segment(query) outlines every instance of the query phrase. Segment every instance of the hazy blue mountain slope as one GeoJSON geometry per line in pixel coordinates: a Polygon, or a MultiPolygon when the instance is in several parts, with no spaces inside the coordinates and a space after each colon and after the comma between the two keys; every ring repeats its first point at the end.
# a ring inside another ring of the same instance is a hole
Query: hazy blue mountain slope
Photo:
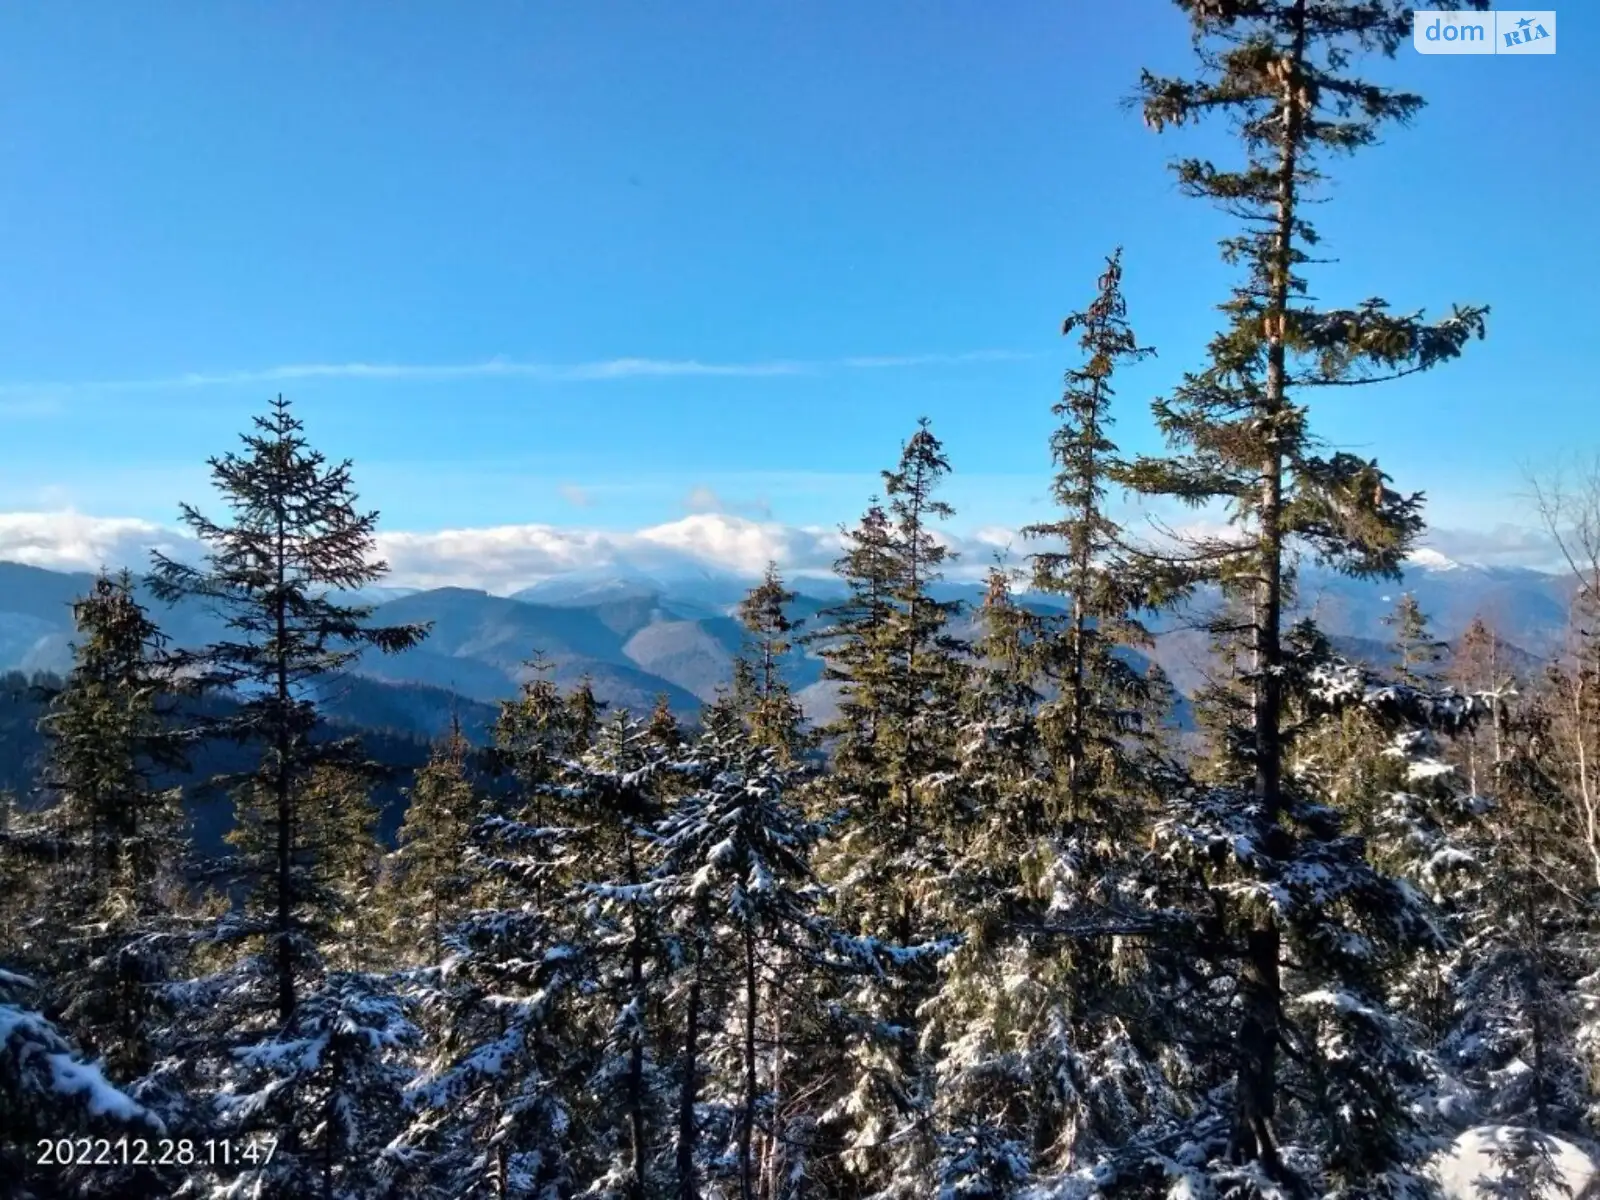
{"type": "MultiPolygon", "coordinates": [[[[464,705],[491,705],[516,693],[528,659],[541,652],[563,685],[589,675],[600,698],[616,707],[647,708],[664,692],[680,715],[689,716],[727,682],[743,635],[732,611],[750,581],[714,570],[601,567],[554,577],[509,598],[461,587],[428,590],[374,589],[360,599],[379,603],[375,619],[384,623],[432,621],[434,633],[421,647],[398,656],[366,655],[355,668],[355,676],[392,685],[415,685],[423,691],[402,701],[390,693],[373,692],[362,704],[384,696],[385,722],[415,732],[440,729],[453,695],[464,705]]],[[[1295,613],[1313,616],[1347,653],[1380,661],[1390,634],[1383,620],[1404,590],[1414,591],[1441,639],[1457,638],[1477,614],[1495,621],[1508,645],[1507,657],[1529,665],[1561,644],[1571,586],[1561,577],[1528,570],[1457,565],[1434,555],[1408,571],[1403,583],[1355,581],[1313,568],[1304,571],[1295,613]]],[[[71,602],[89,588],[92,576],[0,562],[0,669],[62,671],[70,664],[71,602]]],[[[1211,666],[1207,636],[1193,628],[1215,599],[1201,593],[1186,612],[1166,614],[1150,622],[1159,633],[1151,656],[1186,695],[1201,687],[1211,666]]],[[[192,602],[174,608],[152,603],[152,612],[177,645],[195,645],[217,638],[223,627],[205,606],[192,602]]],[[[825,718],[834,706],[814,651],[798,646],[783,664],[791,684],[816,717],[825,718]]],[[[789,611],[807,633],[826,626],[825,609],[843,597],[837,580],[806,577],[792,583],[800,593],[789,611]]],[[[982,602],[983,588],[974,582],[940,584],[939,595],[969,607],[956,630],[971,633],[970,611],[982,602]]],[[[1057,599],[1023,594],[1022,602],[1039,612],[1061,607],[1057,599]]]]}
{"type": "Polygon", "coordinates": [[[733,656],[727,645],[700,621],[660,621],[641,628],[626,642],[625,651],[629,658],[645,671],[671,682],[705,701],[713,700],[718,688],[731,678],[733,656]]]}
{"type": "Polygon", "coordinates": [[[445,588],[419,593],[378,606],[373,618],[376,623],[391,624],[432,621],[433,629],[424,645],[430,653],[474,659],[511,672],[538,652],[553,661],[577,659],[624,662],[623,639],[590,609],[533,604],[469,589],[445,588]]]}

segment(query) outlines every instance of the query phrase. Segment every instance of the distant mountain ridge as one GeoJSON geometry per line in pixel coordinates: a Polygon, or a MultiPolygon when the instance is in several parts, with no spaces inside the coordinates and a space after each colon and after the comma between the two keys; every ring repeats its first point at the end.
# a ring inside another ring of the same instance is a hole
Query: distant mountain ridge
{"type": "MultiPolygon", "coordinates": [[[[656,572],[627,567],[593,568],[553,577],[507,597],[462,587],[370,589],[359,598],[376,606],[375,620],[383,623],[432,622],[434,632],[421,646],[396,656],[366,655],[353,667],[342,716],[353,723],[434,737],[450,720],[452,705],[469,725],[483,730],[496,702],[515,695],[536,653],[563,687],[588,676],[599,699],[614,707],[644,712],[663,694],[676,712],[689,717],[727,683],[743,635],[732,611],[752,580],[725,571],[676,567],[656,572]]],[[[1379,658],[1392,635],[1383,622],[1402,592],[1412,591],[1441,639],[1455,639],[1481,614],[1529,664],[1553,652],[1563,637],[1572,587],[1563,577],[1525,569],[1473,566],[1424,550],[1401,582],[1362,582],[1315,569],[1303,571],[1293,613],[1309,616],[1353,654],[1379,658]]],[[[70,663],[71,603],[89,589],[93,576],[0,561],[0,670],[63,672],[70,663]]],[[[1153,656],[1185,694],[1203,683],[1207,649],[1194,617],[1168,614],[1150,622],[1158,638],[1153,656]]],[[[219,618],[196,602],[169,607],[144,597],[164,630],[178,645],[200,645],[221,633],[219,618]]],[[[834,699],[815,653],[796,648],[784,665],[792,684],[815,717],[828,716],[834,699]]],[[[837,600],[843,590],[835,579],[799,578],[793,614],[815,625],[817,613],[837,600]]],[[[985,591],[980,584],[952,581],[939,585],[939,597],[978,606],[985,591]]],[[[1043,608],[1060,605],[1055,598],[1024,595],[1024,602],[1043,608]]],[[[1209,602],[1203,594],[1191,608],[1202,612],[1209,602]]]]}

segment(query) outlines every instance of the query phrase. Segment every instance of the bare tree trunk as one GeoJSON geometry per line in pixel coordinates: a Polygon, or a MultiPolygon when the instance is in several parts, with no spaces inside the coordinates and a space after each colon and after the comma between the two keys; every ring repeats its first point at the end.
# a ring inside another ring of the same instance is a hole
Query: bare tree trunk
{"type": "MultiPolygon", "coordinates": [[[[648,1148],[645,1111],[644,1049],[641,1030],[630,1048],[627,1082],[627,1097],[630,1143],[630,1162],[631,1178],[628,1191],[629,1200],[644,1200],[648,1148]]],[[[639,1006],[638,1020],[643,1021],[644,983],[644,946],[639,914],[636,906],[631,913],[632,937],[630,947],[630,1002],[639,1006]]],[[[631,835],[625,830],[629,886],[638,886],[638,874],[631,835]]]]}
{"type": "Polygon", "coordinates": [[[738,1143],[741,1200],[754,1200],[754,1177],[752,1151],[757,1097],[757,1067],[756,1036],[758,1013],[758,988],[757,965],[754,930],[747,927],[744,934],[743,1078],[738,1143]]]}
{"type": "Polygon", "coordinates": [[[276,902],[275,929],[277,940],[275,949],[278,1016],[281,1023],[287,1026],[296,1006],[294,949],[292,943],[293,907],[293,819],[289,757],[290,753],[287,617],[284,589],[286,581],[286,516],[280,504],[277,514],[276,561],[277,593],[274,598],[276,634],[274,649],[276,680],[275,694],[277,703],[275,739],[276,759],[274,777],[276,820],[276,902]]]}
{"type": "Polygon", "coordinates": [[[699,1200],[696,1172],[697,1127],[695,1110],[698,1088],[698,1054],[700,1012],[703,980],[702,973],[703,945],[696,947],[694,973],[689,992],[683,1046],[683,1056],[678,1118],[678,1142],[676,1150],[676,1162],[678,1181],[678,1200],[699,1200]]]}
{"type": "Polygon", "coordinates": [[[785,1133],[783,1082],[784,1053],[783,1048],[783,1012],[776,981],[783,978],[783,951],[777,949],[768,992],[768,1009],[770,1014],[771,1040],[770,1092],[772,1097],[770,1127],[763,1139],[758,1193],[762,1200],[779,1200],[785,1133]]]}
{"type": "Polygon", "coordinates": [[[1593,688],[1600,685],[1600,574],[1600,459],[1582,470],[1576,489],[1569,489],[1559,474],[1547,480],[1530,478],[1533,497],[1547,532],[1555,543],[1577,587],[1571,604],[1569,660],[1565,665],[1570,704],[1572,773],[1584,824],[1584,835],[1596,883],[1600,885],[1600,787],[1595,779],[1594,759],[1600,755],[1600,727],[1593,688]]]}

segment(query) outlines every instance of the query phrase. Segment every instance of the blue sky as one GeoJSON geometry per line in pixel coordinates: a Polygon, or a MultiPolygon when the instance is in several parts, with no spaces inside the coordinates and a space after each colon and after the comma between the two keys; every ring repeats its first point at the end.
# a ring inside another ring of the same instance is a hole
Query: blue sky
{"type": "MultiPolygon", "coordinates": [[[[1142,68],[1187,69],[1187,30],[1176,6],[1155,1],[757,3],[193,4],[147,0],[137,5],[11,5],[0,13],[7,65],[0,91],[0,512],[56,511],[172,523],[178,501],[206,499],[204,465],[276,391],[293,397],[318,444],[358,461],[358,483],[391,528],[415,531],[535,523],[630,531],[710,508],[791,525],[833,524],[856,515],[918,415],[931,415],[954,460],[958,526],[1017,525],[1042,513],[1050,407],[1071,354],[1059,320],[1087,299],[1103,255],[1123,244],[1133,325],[1160,356],[1123,381],[1120,435],[1128,449],[1155,450],[1146,401],[1200,359],[1231,277],[1213,249],[1226,220],[1176,193],[1164,166],[1176,154],[1222,146],[1219,132],[1155,136],[1121,105],[1142,68]]],[[[1408,47],[1374,73],[1428,96],[1419,122],[1344,165],[1319,223],[1338,262],[1315,277],[1321,299],[1343,303],[1378,294],[1403,307],[1492,304],[1490,339],[1433,377],[1333,396],[1315,415],[1324,437],[1380,459],[1403,486],[1428,491],[1439,526],[1480,529],[1519,520],[1520,468],[1600,445],[1593,381],[1600,21],[1567,6],[1556,57],[1420,57],[1408,47]]]]}

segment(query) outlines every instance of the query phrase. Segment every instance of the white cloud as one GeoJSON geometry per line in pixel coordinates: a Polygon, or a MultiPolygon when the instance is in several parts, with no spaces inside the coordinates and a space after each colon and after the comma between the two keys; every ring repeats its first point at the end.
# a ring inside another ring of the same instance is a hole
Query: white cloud
{"type": "Polygon", "coordinates": [[[148,562],[149,552],[155,548],[176,559],[192,559],[198,547],[192,538],[152,522],[130,518],[106,518],[94,517],[69,511],[0,514],[0,560],[59,570],[97,571],[102,568],[139,567],[148,562]]]}
{"type": "Polygon", "coordinates": [[[518,525],[421,533],[393,532],[379,534],[379,549],[391,567],[390,583],[415,587],[464,586],[505,593],[567,571],[617,566],[648,570],[689,564],[753,576],[773,560],[795,574],[825,572],[840,553],[837,530],[794,527],[722,513],[696,513],[676,521],[626,533],[547,525],[518,525]]]}
{"type": "Polygon", "coordinates": [[[160,391],[285,383],[308,380],[447,382],[474,379],[519,379],[537,383],[581,383],[632,379],[693,377],[754,378],[824,373],[831,370],[899,369],[1022,360],[1036,356],[1012,351],[994,350],[941,354],[851,357],[811,360],[780,359],[722,363],[697,360],[627,357],[583,363],[565,364],[495,358],[475,362],[451,364],[348,362],[286,364],[252,369],[188,373],[137,379],[0,383],[0,396],[23,397],[19,404],[27,411],[56,411],[52,398],[63,394],[160,391]]]}
{"type": "Polygon", "coordinates": [[[1455,561],[1494,566],[1523,566],[1538,569],[1559,569],[1561,565],[1559,549],[1546,531],[1524,526],[1500,524],[1486,530],[1430,528],[1424,538],[1425,544],[1455,561]]]}
{"type": "MultiPolygon", "coordinates": [[[[459,585],[505,594],[563,572],[619,567],[648,571],[690,566],[754,576],[773,560],[790,576],[826,575],[842,551],[838,527],[798,526],[726,512],[696,512],[673,521],[631,531],[529,524],[433,531],[382,531],[377,549],[392,569],[387,584],[423,588],[459,585]]],[[[95,517],[72,511],[0,514],[0,559],[61,570],[146,566],[151,548],[181,559],[193,559],[201,549],[185,532],[140,519],[95,517]]],[[[1546,567],[1549,545],[1533,531],[1505,527],[1486,533],[1439,531],[1428,543],[1454,559],[1546,567]]],[[[946,573],[952,579],[980,579],[999,556],[1017,566],[1035,548],[1009,527],[991,526],[940,538],[957,556],[946,573]]]]}
{"type": "MultiPolygon", "coordinates": [[[[649,570],[690,565],[754,576],[771,560],[793,575],[826,574],[841,552],[841,536],[837,527],[795,526],[723,512],[703,512],[630,532],[543,524],[510,525],[422,532],[384,531],[378,535],[378,551],[390,566],[389,584],[413,587],[462,586],[506,593],[563,572],[614,565],[649,570]]],[[[177,558],[193,558],[201,548],[183,532],[138,519],[92,517],[72,512],[0,514],[0,559],[66,570],[96,570],[102,567],[144,567],[152,547],[177,558]]],[[[981,575],[991,560],[997,534],[990,530],[974,538],[952,537],[947,540],[961,556],[951,575],[981,575]]]]}

